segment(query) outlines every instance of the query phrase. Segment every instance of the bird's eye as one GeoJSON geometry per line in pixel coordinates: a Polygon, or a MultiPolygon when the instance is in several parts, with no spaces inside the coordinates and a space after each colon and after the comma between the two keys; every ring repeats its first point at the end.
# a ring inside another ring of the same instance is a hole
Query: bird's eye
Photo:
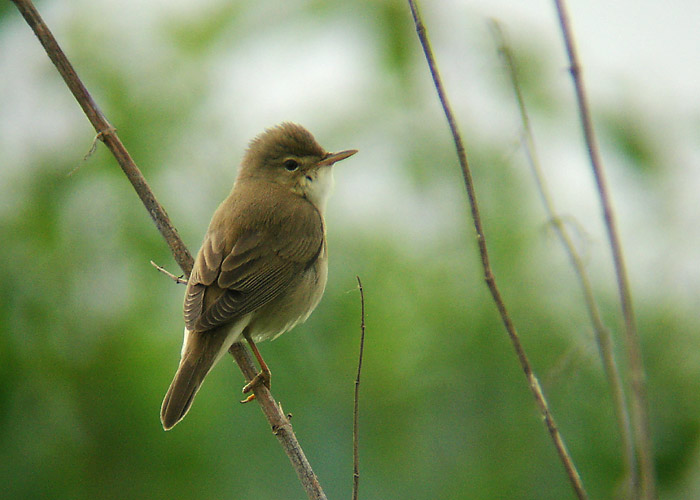
{"type": "Polygon", "coordinates": [[[297,161],[293,159],[287,159],[283,164],[284,168],[287,170],[291,172],[296,170],[300,167],[297,161]]]}

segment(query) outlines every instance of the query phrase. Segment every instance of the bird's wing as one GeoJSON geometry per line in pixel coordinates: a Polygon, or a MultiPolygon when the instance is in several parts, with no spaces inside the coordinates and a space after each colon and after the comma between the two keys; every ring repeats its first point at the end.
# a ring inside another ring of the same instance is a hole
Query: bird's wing
{"type": "Polygon", "coordinates": [[[186,294],[184,308],[185,324],[190,331],[205,331],[233,320],[266,304],[286,289],[293,279],[316,259],[322,248],[324,235],[323,224],[320,214],[313,208],[308,217],[288,217],[275,224],[263,225],[264,229],[242,231],[229,252],[224,252],[225,245],[208,234],[196,259],[186,294]]]}

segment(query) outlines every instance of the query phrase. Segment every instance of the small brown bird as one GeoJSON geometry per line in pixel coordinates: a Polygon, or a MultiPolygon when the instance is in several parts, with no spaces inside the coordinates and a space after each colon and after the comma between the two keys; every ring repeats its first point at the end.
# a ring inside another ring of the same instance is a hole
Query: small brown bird
{"type": "Polygon", "coordinates": [[[251,141],[231,192],[214,213],[188,282],[184,302],[185,331],[180,364],[161,407],[161,423],[168,431],[186,415],[203,380],[217,361],[242,337],[249,341],[261,366],[261,374],[243,389],[248,393],[254,383],[269,383],[269,371],[253,343],[279,336],[307,319],[322,298],[327,278],[327,253],[323,212],[333,184],[332,165],[356,153],[354,149],[332,154],[326,152],[306,129],[294,123],[284,123],[266,131],[251,141]]]}

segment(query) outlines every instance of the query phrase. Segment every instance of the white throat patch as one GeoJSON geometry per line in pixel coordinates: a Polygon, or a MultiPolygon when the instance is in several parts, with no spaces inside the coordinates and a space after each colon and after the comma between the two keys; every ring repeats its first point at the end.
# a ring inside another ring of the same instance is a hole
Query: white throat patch
{"type": "Polygon", "coordinates": [[[323,214],[329,197],[334,187],[334,179],[332,166],[322,166],[313,172],[309,172],[306,176],[302,178],[302,189],[305,195],[317,208],[321,214],[323,214]]]}

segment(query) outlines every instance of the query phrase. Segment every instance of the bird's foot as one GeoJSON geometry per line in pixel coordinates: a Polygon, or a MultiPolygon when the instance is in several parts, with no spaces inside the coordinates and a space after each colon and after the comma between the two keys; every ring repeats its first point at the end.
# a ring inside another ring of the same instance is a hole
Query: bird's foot
{"type": "MultiPolygon", "coordinates": [[[[242,390],[243,394],[246,394],[252,391],[256,387],[263,385],[270,389],[271,379],[271,375],[270,371],[267,366],[263,366],[261,371],[255,375],[251,381],[244,386],[242,390]]],[[[256,397],[254,393],[252,393],[245,399],[240,401],[242,404],[247,403],[254,400],[256,397]]]]}

